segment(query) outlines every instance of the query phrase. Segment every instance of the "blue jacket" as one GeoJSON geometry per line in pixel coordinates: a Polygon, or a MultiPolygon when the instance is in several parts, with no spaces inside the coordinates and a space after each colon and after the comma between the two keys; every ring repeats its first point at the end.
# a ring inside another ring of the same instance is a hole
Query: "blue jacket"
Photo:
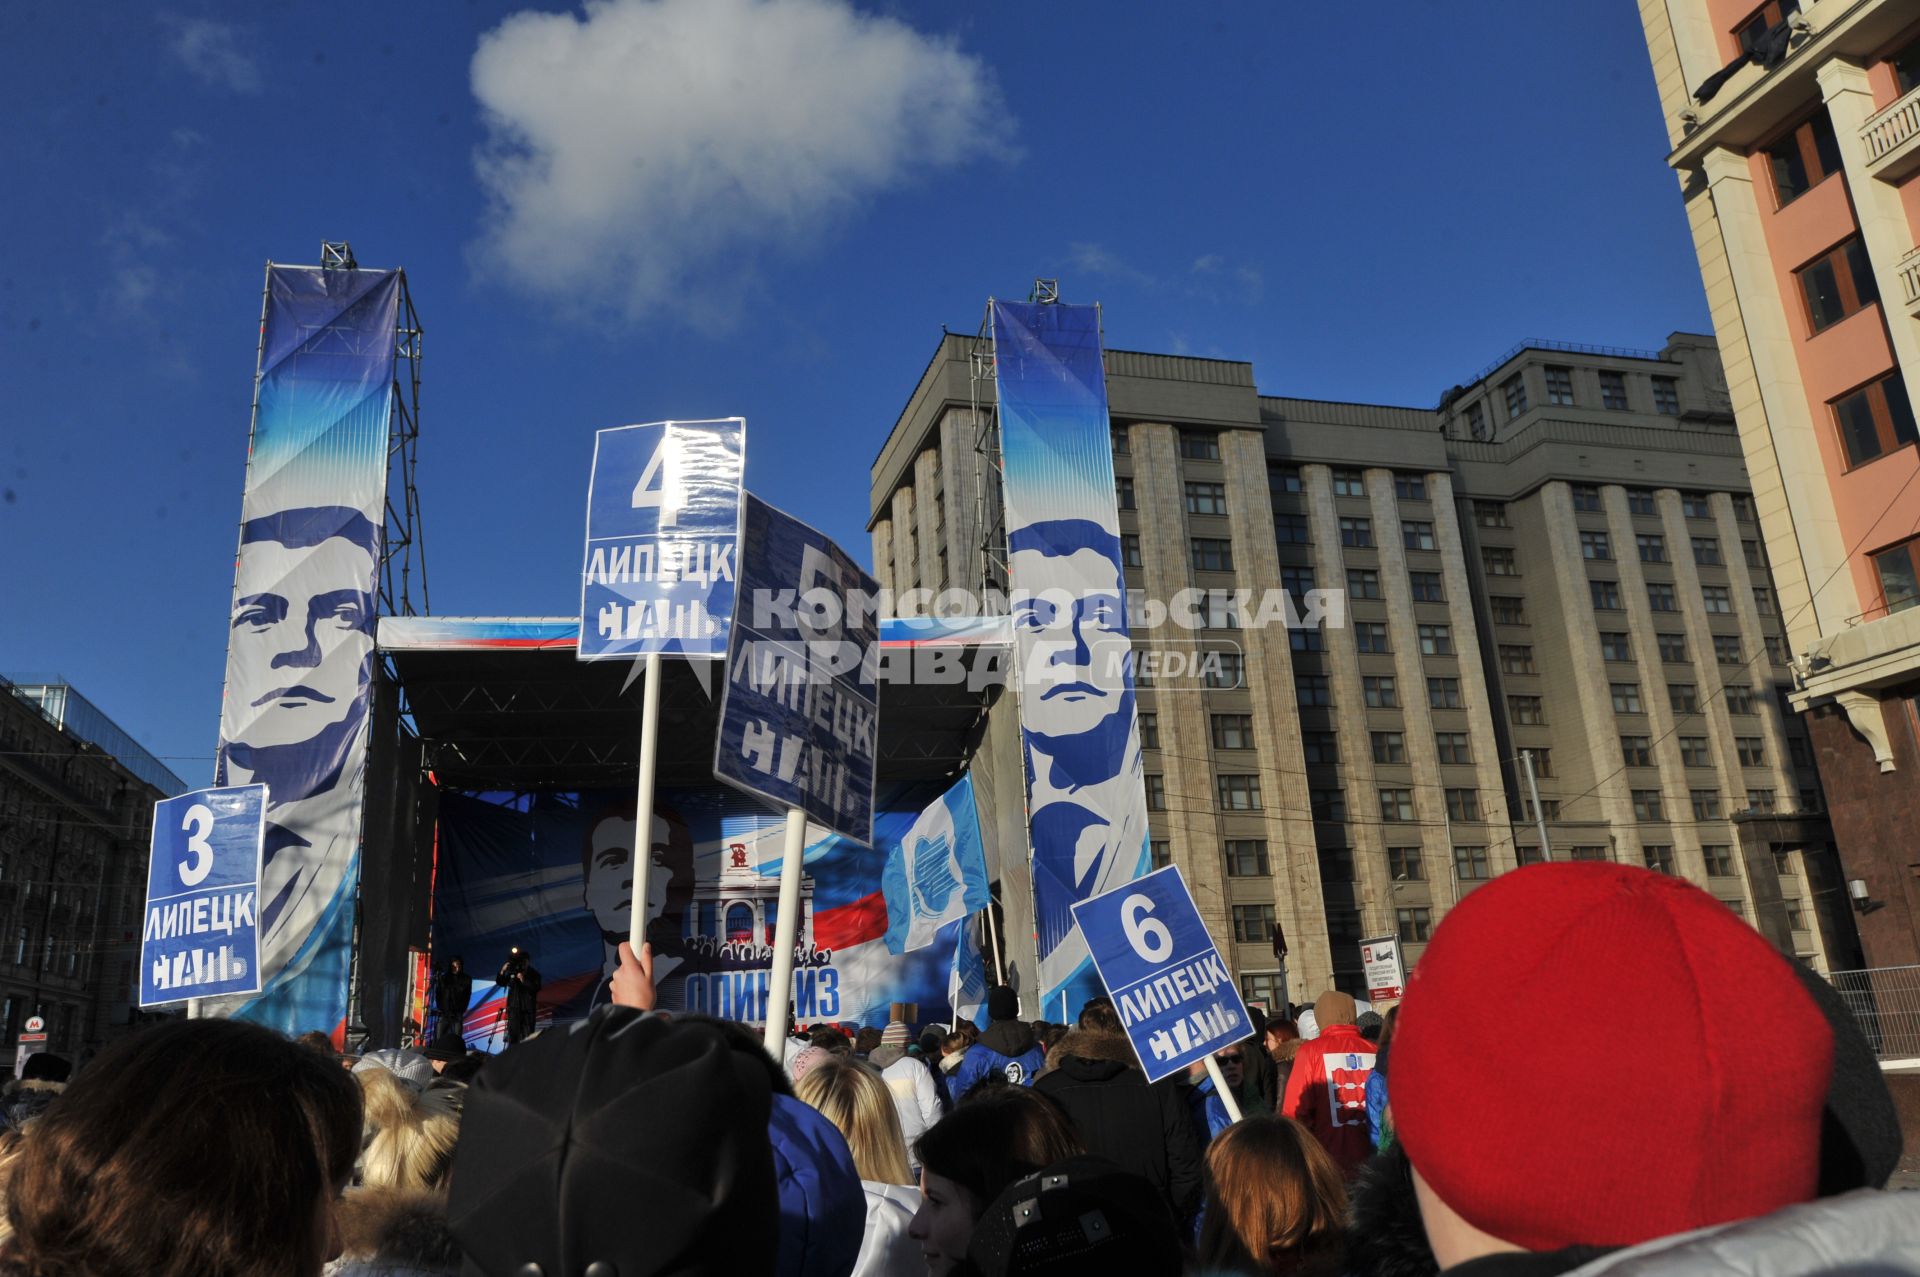
{"type": "Polygon", "coordinates": [[[1044,1064],[1045,1055],[1035,1039],[1030,1024],[1017,1020],[994,1022],[968,1050],[951,1076],[949,1090],[952,1103],[958,1103],[979,1080],[991,1073],[998,1073],[1012,1084],[1030,1086],[1044,1064]]]}
{"type": "Polygon", "coordinates": [[[1389,1101],[1386,1076],[1376,1068],[1368,1077],[1365,1087],[1366,1108],[1369,1123],[1370,1137],[1377,1150],[1381,1143],[1383,1117],[1389,1101]]]}
{"type": "Polygon", "coordinates": [[[769,1126],[779,1204],[779,1227],[777,1277],[849,1277],[855,1267],[865,1226],[866,1198],[845,1139],[818,1111],[790,1096],[775,1094],[769,1126]]]}
{"type": "Polygon", "coordinates": [[[1198,1139],[1203,1149],[1216,1136],[1233,1123],[1223,1101],[1217,1093],[1211,1076],[1203,1076],[1189,1087],[1187,1099],[1198,1139]]]}

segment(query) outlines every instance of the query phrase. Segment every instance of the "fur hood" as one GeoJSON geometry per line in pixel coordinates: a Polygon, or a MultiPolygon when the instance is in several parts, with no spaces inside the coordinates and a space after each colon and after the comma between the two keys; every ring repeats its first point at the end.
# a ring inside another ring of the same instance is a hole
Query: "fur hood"
{"type": "Polygon", "coordinates": [[[342,1259],[329,1269],[329,1277],[366,1273],[459,1274],[463,1255],[448,1226],[445,1193],[381,1189],[357,1189],[345,1195],[336,1213],[343,1246],[342,1259]]]}
{"type": "Polygon", "coordinates": [[[1054,1072],[1067,1057],[1088,1061],[1113,1063],[1138,1069],[1138,1062],[1130,1042],[1124,1035],[1077,1028],[1071,1030],[1056,1042],[1049,1051],[1046,1072],[1054,1072]]]}

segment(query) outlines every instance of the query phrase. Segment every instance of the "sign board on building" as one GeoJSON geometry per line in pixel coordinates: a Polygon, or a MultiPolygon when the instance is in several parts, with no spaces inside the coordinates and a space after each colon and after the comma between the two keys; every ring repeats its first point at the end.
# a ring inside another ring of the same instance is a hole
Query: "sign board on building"
{"type": "Polygon", "coordinates": [[[1150,1082],[1159,1080],[1252,1033],[1251,1021],[1228,967],[1201,918],[1177,866],[1169,866],[1072,906],[1073,917],[1150,1082]]]}
{"type": "Polygon", "coordinates": [[[1361,941],[1361,958],[1370,1001],[1375,1003],[1403,998],[1406,979],[1401,957],[1399,941],[1392,936],[1361,941]]]}
{"type": "Polygon", "coordinates": [[[597,431],[590,482],[577,655],[582,660],[640,656],[651,652],[696,657],[723,657],[734,606],[744,451],[744,418],[705,421],[663,422],[597,431]]]}
{"type": "Polygon", "coordinates": [[[140,952],[139,1005],[144,1008],[204,997],[255,993],[261,990],[259,900],[268,794],[266,784],[200,790],[156,803],[140,952]]]}
{"type": "Polygon", "coordinates": [[[32,1034],[43,1033],[46,1027],[45,1018],[36,1014],[27,1018],[23,1027],[25,1034],[32,1034]]]}

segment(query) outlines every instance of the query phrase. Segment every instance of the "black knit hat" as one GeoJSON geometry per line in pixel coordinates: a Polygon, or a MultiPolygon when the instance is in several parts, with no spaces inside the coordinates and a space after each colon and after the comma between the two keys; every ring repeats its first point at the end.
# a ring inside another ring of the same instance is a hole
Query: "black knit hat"
{"type": "Polygon", "coordinates": [[[778,1207],[768,1129],[772,1089],[765,1060],[731,1042],[711,1024],[670,1021],[612,1006],[563,1031],[545,1033],[508,1051],[488,1066],[470,1090],[452,1169],[449,1225],[466,1254],[467,1275],[580,1274],[599,1264],[623,1277],[772,1271],[776,1255],[778,1207]]]}
{"type": "Polygon", "coordinates": [[[988,1016],[995,1023],[1019,1019],[1019,1000],[1016,991],[1009,986],[999,985],[991,988],[988,993],[988,1016]]]}
{"type": "Polygon", "coordinates": [[[1030,1275],[1100,1273],[1107,1277],[1177,1277],[1182,1271],[1182,1251],[1175,1223],[1158,1191],[1146,1180],[1099,1157],[1081,1156],[1063,1161],[1013,1183],[982,1213],[969,1242],[968,1260],[983,1277],[1026,1277],[1030,1275]]]}

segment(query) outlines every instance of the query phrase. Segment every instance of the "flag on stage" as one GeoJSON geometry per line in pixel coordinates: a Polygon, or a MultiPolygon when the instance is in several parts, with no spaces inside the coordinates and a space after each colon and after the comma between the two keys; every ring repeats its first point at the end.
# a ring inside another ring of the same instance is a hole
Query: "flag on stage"
{"type": "Polygon", "coordinates": [[[956,1021],[966,1019],[984,1028],[987,1021],[986,1009],[988,988],[987,971],[978,941],[976,918],[966,917],[956,923],[957,937],[949,986],[949,1000],[956,1021]]]}
{"type": "Polygon", "coordinates": [[[889,918],[886,940],[889,951],[898,955],[931,945],[944,925],[987,907],[991,898],[976,802],[970,776],[965,776],[926,808],[896,845],[890,848],[881,880],[889,918]]]}

